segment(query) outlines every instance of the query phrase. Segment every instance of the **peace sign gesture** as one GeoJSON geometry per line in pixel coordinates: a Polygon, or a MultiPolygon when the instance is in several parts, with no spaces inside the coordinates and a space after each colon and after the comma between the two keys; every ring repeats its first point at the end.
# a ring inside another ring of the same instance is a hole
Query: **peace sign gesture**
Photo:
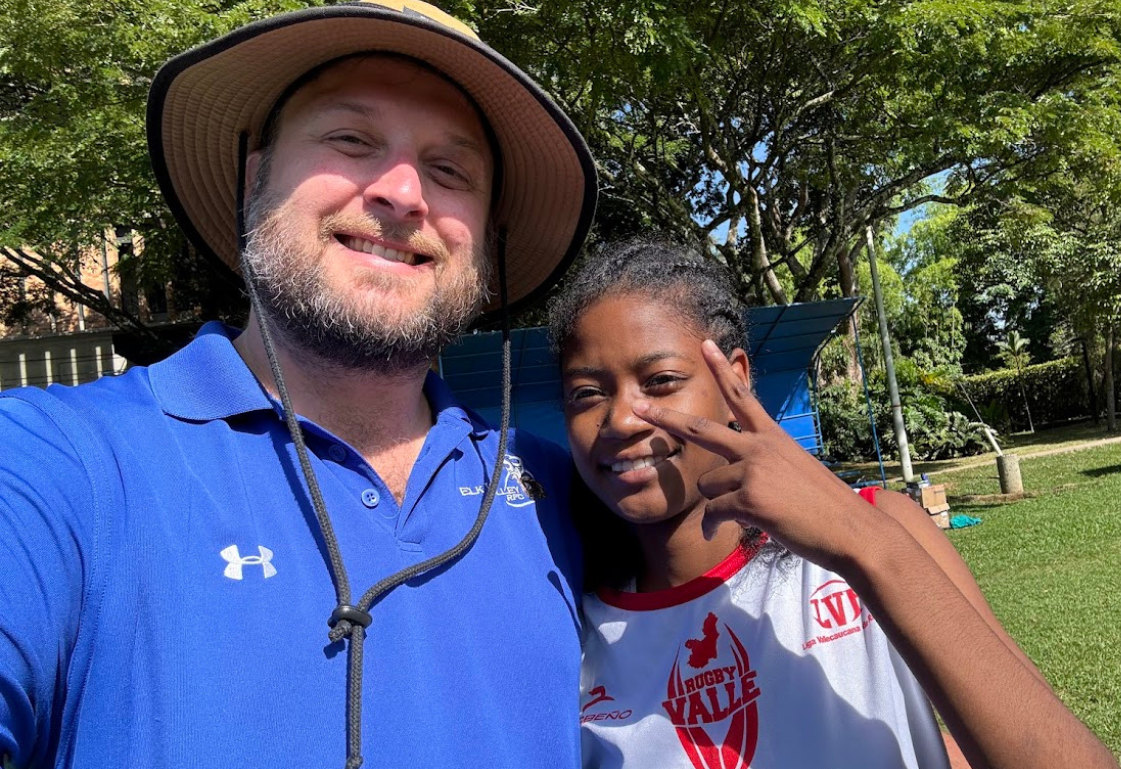
{"type": "Polygon", "coordinates": [[[634,413],[642,419],[727,460],[728,464],[705,473],[698,479],[698,490],[708,500],[705,511],[704,530],[708,534],[729,519],[765,530],[793,552],[832,570],[860,543],[851,541],[853,515],[873,515],[877,512],[784,432],[762,407],[747,384],[734,370],[726,357],[710,339],[702,344],[702,355],[741,431],[702,417],[689,415],[645,401],[634,404],[634,413]]]}

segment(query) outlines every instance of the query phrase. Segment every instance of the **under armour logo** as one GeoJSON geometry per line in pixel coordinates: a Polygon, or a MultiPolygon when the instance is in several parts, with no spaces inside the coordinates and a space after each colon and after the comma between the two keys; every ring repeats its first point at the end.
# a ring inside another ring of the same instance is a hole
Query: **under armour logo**
{"type": "Polygon", "coordinates": [[[247,565],[261,565],[265,579],[277,575],[277,570],[271,563],[273,552],[265,547],[258,545],[259,555],[242,557],[236,545],[230,545],[219,553],[227,563],[224,572],[224,576],[230,579],[237,580],[243,580],[243,568],[247,565]]]}

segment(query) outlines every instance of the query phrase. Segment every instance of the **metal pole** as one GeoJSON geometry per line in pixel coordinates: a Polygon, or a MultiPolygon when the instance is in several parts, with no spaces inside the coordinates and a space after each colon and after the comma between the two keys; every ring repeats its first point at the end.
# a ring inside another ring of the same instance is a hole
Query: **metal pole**
{"type": "Polygon", "coordinates": [[[899,448],[902,475],[905,483],[910,484],[914,482],[914,478],[909,449],[895,373],[890,336],[887,324],[878,272],[872,226],[866,226],[866,243],[883,351],[885,368],[891,404],[895,437],[899,448]]]}
{"type": "Polygon", "coordinates": [[[852,328],[854,332],[854,338],[863,387],[869,418],[873,442],[875,449],[881,480],[881,487],[887,489],[888,485],[874,413],[869,390],[867,374],[862,355],[862,346],[860,340],[859,325],[853,315],[852,328]]]}

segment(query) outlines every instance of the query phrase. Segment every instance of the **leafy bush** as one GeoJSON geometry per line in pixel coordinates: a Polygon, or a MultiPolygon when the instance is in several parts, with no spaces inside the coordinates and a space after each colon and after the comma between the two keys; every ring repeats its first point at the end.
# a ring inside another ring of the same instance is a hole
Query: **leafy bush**
{"type": "Polygon", "coordinates": [[[830,457],[844,461],[855,461],[874,458],[875,451],[872,439],[872,432],[862,392],[845,381],[822,387],[819,393],[818,404],[825,451],[830,457]]]}
{"type": "MultiPolygon", "coordinates": [[[[1024,367],[1023,372],[1023,394],[1015,370],[1006,369],[964,377],[961,382],[987,423],[999,429],[1026,429],[1028,424],[1024,404],[1025,393],[1035,424],[1063,421],[1089,414],[1089,399],[1084,367],[1079,358],[1071,357],[1024,367]],[[996,422],[989,422],[989,418],[995,418],[996,422]]],[[[972,413],[960,391],[951,399],[953,408],[972,413]]]]}
{"type": "MultiPolygon", "coordinates": [[[[983,435],[971,426],[971,420],[965,415],[948,407],[944,396],[921,387],[915,370],[907,370],[900,380],[903,415],[913,458],[920,460],[936,460],[983,453],[988,447],[983,435]]],[[[820,415],[826,452],[833,458],[844,461],[870,460],[876,456],[863,391],[843,381],[823,387],[819,394],[820,415]]],[[[876,425],[883,452],[892,455],[894,442],[890,401],[882,372],[870,372],[869,385],[876,425]]]]}

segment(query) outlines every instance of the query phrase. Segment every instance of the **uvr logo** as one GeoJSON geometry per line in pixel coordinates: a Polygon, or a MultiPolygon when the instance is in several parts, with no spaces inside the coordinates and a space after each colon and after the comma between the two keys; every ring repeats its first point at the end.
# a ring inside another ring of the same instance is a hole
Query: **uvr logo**
{"type": "Polygon", "coordinates": [[[273,552],[267,548],[258,545],[259,555],[242,557],[236,545],[232,545],[220,551],[220,555],[228,562],[223,575],[232,580],[243,580],[243,568],[247,565],[261,565],[265,579],[277,575],[277,570],[272,564],[273,552]]]}

